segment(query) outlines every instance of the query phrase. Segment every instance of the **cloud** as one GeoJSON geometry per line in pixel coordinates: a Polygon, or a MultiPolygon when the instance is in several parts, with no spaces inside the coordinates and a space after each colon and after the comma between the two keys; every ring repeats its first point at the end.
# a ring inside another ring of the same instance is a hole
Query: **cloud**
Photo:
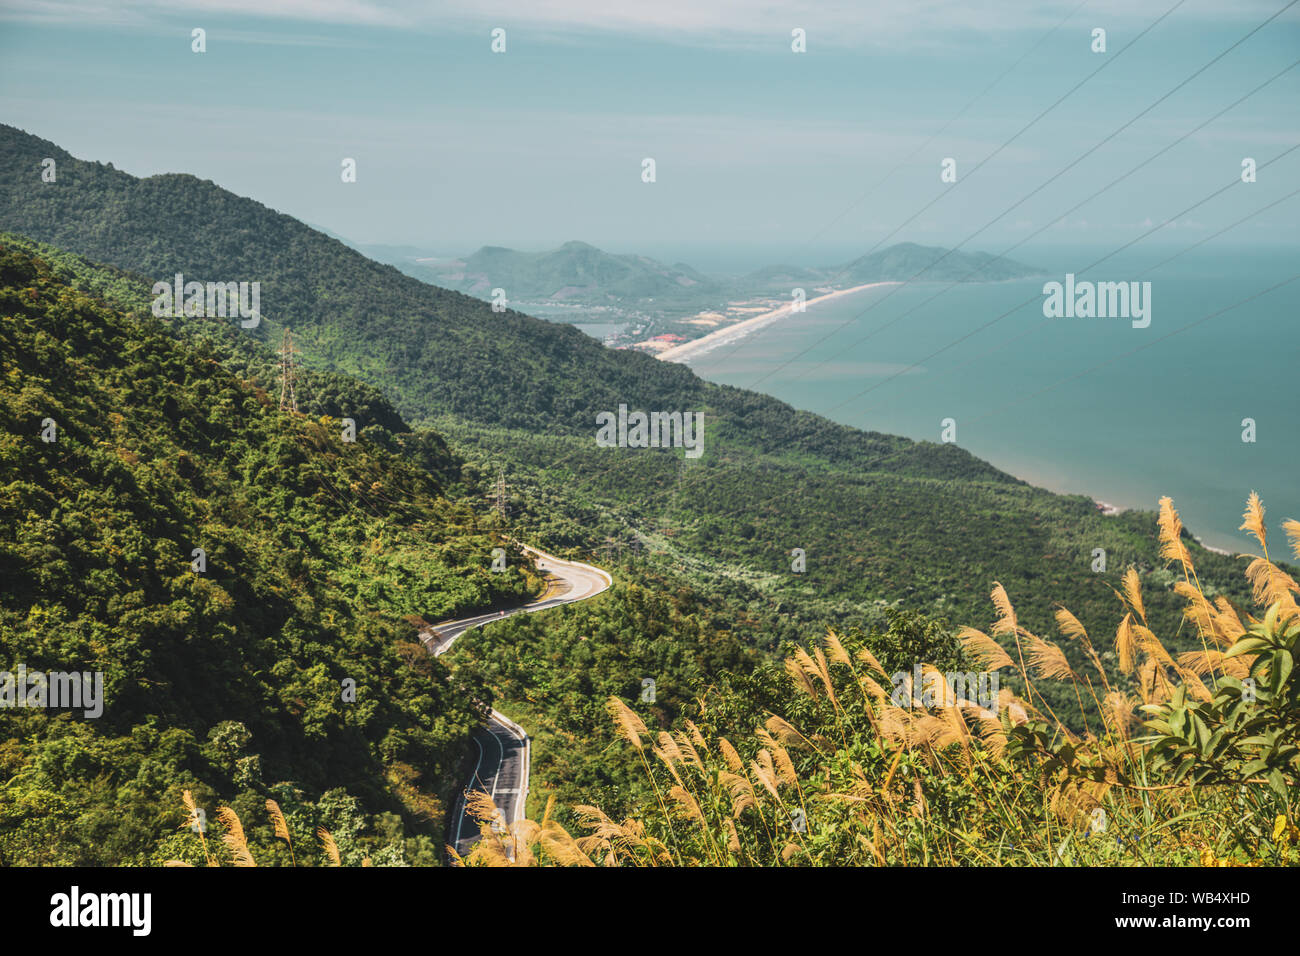
{"type": "MultiPolygon", "coordinates": [[[[146,24],[164,15],[219,15],[279,19],[323,24],[425,30],[485,31],[498,26],[568,38],[616,34],[692,45],[788,48],[792,28],[806,29],[810,53],[818,47],[887,47],[904,42],[911,46],[938,44],[951,35],[986,36],[994,43],[1009,30],[1048,30],[1067,17],[1077,27],[1148,22],[1168,9],[1165,0],[1136,4],[1129,0],[1096,0],[1076,16],[1077,0],[1053,0],[1029,5],[1019,0],[775,0],[758,5],[751,0],[654,0],[650,2],[611,2],[607,0],[399,0],[382,3],[366,0],[119,0],[113,3],[90,0],[5,0],[0,18],[56,22],[146,24]]],[[[1269,0],[1240,0],[1229,6],[1209,0],[1189,0],[1173,16],[1180,21],[1248,20],[1273,11],[1277,5],[1269,0]]]]}
{"type": "Polygon", "coordinates": [[[412,24],[409,12],[358,0],[116,0],[112,3],[93,0],[5,0],[0,7],[0,19],[74,25],[111,24],[146,27],[154,25],[160,17],[217,15],[283,19],[326,24],[402,27],[412,24]]]}

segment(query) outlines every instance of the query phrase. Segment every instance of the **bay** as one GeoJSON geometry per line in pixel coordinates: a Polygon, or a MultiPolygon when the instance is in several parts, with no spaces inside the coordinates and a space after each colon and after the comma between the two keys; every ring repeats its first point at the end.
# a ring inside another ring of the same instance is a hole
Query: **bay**
{"type": "Polygon", "coordinates": [[[1038,254],[1033,260],[1049,273],[1031,280],[996,283],[906,283],[819,304],[733,344],[699,355],[689,364],[707,380],[755,389],[854,427],[938,442],[944,418],[957,422],[957,444],[1019,478],[1056,491],[1085,494],[1120,507],[1154,510],[1161,495],[1170,495],[1188,528],[1207,545],[1242,553],[1259,549],[1238,527],[1247,494],[1256,490],[1265,502],[1273,554],[1287,553],[1280,522],[1300,516],[1300,399],[1297,395],[1300,280],[1236,305],[1300,272],[1291,250],[1236,250],[1190,253],[1154,269],[1169,253],[1117,256],[1090,272],[1082,268],[1098,257],[1073,249],[1038,254]],[[1151,326],[1138,330],[1123,318],[1044,319],[1042,283],[1063,280],[1067,270],[1092,281],[1152,281],[1151,326]],[[1242,441],[1243,419],[1255,420],[1256,442],[1242,441]]]}

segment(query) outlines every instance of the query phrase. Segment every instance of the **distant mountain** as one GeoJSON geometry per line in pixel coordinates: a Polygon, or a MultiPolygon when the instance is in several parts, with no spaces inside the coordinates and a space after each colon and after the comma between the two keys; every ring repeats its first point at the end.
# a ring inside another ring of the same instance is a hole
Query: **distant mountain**
{"type": "Polygon", "coordinates": [[[831,270],[799,267],[787,265],[771,265],[748,274],[738,281],[737,286],[755,292],[779,291],[782,295],[787,295],[792,287],[803,285],[809,286],[823,284],[831,278],[831,270]]]}
{"type": "Polygon", "coordinates": [[[440,286],[487,299],[493,288],[503,288],[509,299],[579,300],[589,302],[595,299],[643,299],[718,294],[724,291],[722,284],[683,264],[669,266],[645,256],[611,254],[585,242],[571,241],[552,251],[531,253],[495,246],[485,246],[466,258],[433,263],[423,261],[407,271],[440,286]]]}
{"type": "Polygon", "coordinates": [[[999,257],[983,252],[964,252],[907,242],[897,244],[838,266],[819,268],[804,268],[786,265],[769,266],[751,273],[740,280],[739,286],[752,292],[777,290],[786,295],[791,287],[801,285],[833,285],[840,288],[884,281],[964,281],[981,282],[1025,278],[1043,274],[1041,269],[1013,260],[999,257]]]}
{"type": "Polygon", "coordinates": [[[881,281],[904,281],[917,277],[917,281],[997,281],[1024,278],[1043,274],[1041,269],[1012,260],[994,256],[988,253],[953,251],[940,247],[924,246],[909,242],[893,245],[886,249],[859,258],[843,266],[828,271],[837,278],[836,283],[849,286],[881,281]]]}
{"type": "Polygon", "coordinates": [[[409,246],[349,245],[412,276],[432,284],[486,299],[494,288],[504,289],[507,300],[593,303],[655,300],[662,303],[689,302],[701,306],[704,299],[740,298],[773,293],[787,294],[793,286],[834,286],[840,288],[881,281],[904,281],[917,277],[918,281],[998,281],[1040,275],[1041,269],[983,252],[964,252],[903,242],[839,266],[803,267],[782,264],[767,266],[736,280],[708,276],[681,262],[669,266],[649,257],[632,254],[612,254],[582,241],[570,241],[551,251],[532,253],[496,246],[484,246],[468,257],[435,261],[409,246]]]}

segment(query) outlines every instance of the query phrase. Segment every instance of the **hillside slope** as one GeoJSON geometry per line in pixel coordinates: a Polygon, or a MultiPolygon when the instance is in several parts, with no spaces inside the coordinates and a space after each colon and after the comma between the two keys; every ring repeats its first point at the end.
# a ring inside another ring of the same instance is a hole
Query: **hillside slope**
{"type": "MultiPolygon", "coordinates": [[[[261,279],[265,322],[248,332],[226,319],[226,333],[277,342],[280,327],[290,325],[310,364],[355,374],[383,391],[403,417],[436,425],[481,476],[503,467],[509,476],[512,520],[537,533],[540,546],[649,550],[656,560],[775,622],[769,641],[860,618],[893,603],[962,623],[983,617],[990,580],[1000,580],[1021,604],[1028,627],[1052,628],[1049,594],[1083,614],[1103,611],[1125,567],[1135,564],[1152,590],[1147,607],[1160,626],[1177,633],[1181,608],[1153,539],[1150,512],[1103,518],[1088,499],[1033,489],[954,445],[922,442],[847,428],[757,393],[705,383],[688,369],[629,352],[605,349],[575,329],[511,312],[495,315],[484,302],[425,284],[372,261],[295,220],[192,177],[171,175],[137,179],[103,165],[75,160],[52,144],[9,127],[0,129],[0,156],[20,173],[0,183],[0,225],[155,279],[179,272],[226,281],[261,279]],[[630,409],[705,412],[706,445],[701,459],[682,462],[680,449],[597,448],[594,416],[626,404],[630,409]],[[40,156],[61,156],[58,184],[39,182],[40,156]],[[1098,547],[1109,555],[1105,574],[1090,570],[1098,547]],[[807,572],[792,570],[792,550],[807,554],[807,572]]],[[[1197,552],[1203,578],[1231,597],[1243,588],[1231,559],[1197,552]]],[[[221,327],[221,320],[195,320],[201,327],[221,327]]]]}
{"type": "Polygon", "coordinates": [[[67,286],[42,261],[0,244],[0,542],[0,670],[102,673],[102,715],[22,708],[7,711],[0,747],[0,854],[6,864],[157,862],[175,854],[172,832],[182,789],[192,789],[202,806],[230,800],[241,812],[274,795],[301,833],[327,825],[354,862],[365,852],[436,858],[442,817],[488,691],[468,674],[453,677],[414,640],[419,620],[521,599],[537,585],[519,569],[489,574],[492,541],[470,510],[445,498],[428,474],[370,441],[344,442],[337,419],[283,416],[268,395],[225,372],[209,351],[182,346],[151,318],[134,320],[67,286]],[[355,681],[355,699],[345,698],[345,681],[355,681]]]}
{"type": "Polygon", "coordinates": [[[544,432],[594,436],[596,413],[623,405],[650,410],[709,409],[711,426],[740,444],[761,451],[808,451],[842,464],[888,453],[888,469],[935,476],[963,474],[998,480],[1012,479],[953,446],[930,446],[841,426],[765,396],[706,383],[684,367],[658,362],[648,355],[607,349],[576,329],[508,311],[497,315],[483,301],[426,284],[370,259],[290,217],[189,175],[170,174],[138,179],[104,164],[76,160],[56,145],[9,126],[0,126],[0,165],[14,173],[0,182],[0,227],[155,280],[171,281],[176,272],[201,281],[260,281],[263,323],[245,333],[274,344],[282,327],[290,327],[308,359],[380,385],[404,418],[417,424],[443,412],[464,420],[544,432]],[[43,156],[58,160],[58,182],[42,183],[39,175],[43,156]]]}

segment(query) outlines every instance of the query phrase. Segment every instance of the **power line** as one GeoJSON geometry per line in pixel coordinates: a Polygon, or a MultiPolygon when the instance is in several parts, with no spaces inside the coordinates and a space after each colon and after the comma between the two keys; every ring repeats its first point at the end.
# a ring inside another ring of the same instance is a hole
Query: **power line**
{"type": "MultiPolygon", "coordinates": [[[[946,286],[934,295],[851,343],[845,349],[852,349],[922,308],[1003,258],[1070,215],[1207,126],[1300,64],[1300,60],[1296,60],[1221,110],[1087,197],[1063,213],[992,258],[946,286]]],[[[811,366],[798,374],[800,378],[821,366],[824,362],[811,366]]],[[[864,314],[884,299],[875,302],[858,317],[864,314]]]]}
{"type": "MultiPolygon", "coordinates": [[[[821,413],[828,414],[894,380],[900,376],[995,324],[1016,311],[1040,300],[1042,294],[1036,293],[1019,304],[931,353],[901,372],[897,372],[883,380],[858,392],[821,413]]],[[[1082,274],[1087,272],[1145,238],[1159,231],[1178,219],[1222,194],[1240,183],[1239,177],[1202,199],[1177,213],[1133,239],[1081,269],[1075,270],[1076,274],[1082,274]]],[[[1279,161],[1300,147],[1299,142],[1257,168],[1261,169],[1279,161]]]]}
{"type": "MultiPolygon", "coordinates": [[[[1042,111],[1033,119],[1027,123],[1016,133],[995,151],[984,158],[971,172],[967,174],[967,178],[971,175],[1009,145],[1016,139],[1033,126],[1054,109],[1061,103],[1080,88],[1103,69],[1111,63],[1117,58],[1129,49],[1143,37],[1147,33],[1153,29],[1161,22],[1181,6],[1185,0],[1180,0],[1168,9],[1159,17],[1146,26],[1140,33],[1131,40],[1113,56],[1108,58],[1099,67],[1077,82],[1073,87],[1060,97],[1052,104],[1042,111]]],[[[1285,7],[1266,20],[1227,49],[1222,52],[1216,57],[1208,63],[1202,66],[1198,71],[1187,78],[1177,87],[1165,94],[1165,96],[1158,100],[1149,107],[1147,109],[1144,113],[1155,107],[1161,101],[1166,98],[1182,86],[1189,82],[1219,59],[1220,59],[1225,55],[1260,29],[1261,29],[1270,22],[1296,2],[1300,2],[1300,0],[1291,0],[1291,2],[1285,7]]],[[[1058,23],[1056,28],[1055,27],[1040,39],[1036,45],[1026,54],[1022,55],[1021,60],[1022,60],[1027,56],[1043,42],[1048,38],[1055,29],[1057,29],[1062,24],[1058,23]]],[[[625,466],[628,462],[620,462],[620,463],[600,473],[593,477],[598,477],[602,474],[606,474],[621,467],[625,466]]],[[[788,361],[784,364],[771,372],[768,373],[768,376],[763,376],[765,378],[778,371],[798,358],[800,356],[795,356],[795,358],[788,361]]],[[[1056,178],[1063,174],[1067,170],[1063,170],[1049,180],[1038,188],[1035,192],[1043,188],[1056,178]]],[[[984,92],[979,95],[982,96],[1001,79],[1001,76],[987,87],[984,92]]],[[[1081,4],[1064,19],[1069,19],[1069,16],[1072,16],[1074,12],[1081,8],[1083,4],[1081,4]]],[[[1107,141],[1106,140],[1104,140],[1093,148],[1093,152],[1107,141]]],[[[1132,118],[1127,125],[1131,125],[1131,123],[1136,121],[1142,114],[1138,115],[1140,116],[1132,118]]],[[[1016,64],[1012,64],[1014,65],[1001,75],[1004,76],[1012,70],[1016,64]]],[[[978,96],[967,105],[967,110],[971,104],[980,98],[978,96]]],[[[1112,137],[1118,134],[1122,129],[1118,130],[1111,134],[1112,137]]],[[[678,479],[678,485],[680,486],[681,482],[679,474],[678,479]]],[[[946,195],[951,189],[940,195],[946,195]]],[[[953,121],[950,121],[949,125],[957,118],[955,117],[953,121]]],[[[807,350],[805,350],[805,353],[800,353],[800,355],[805,354],[807,350]]],[[[1061,23],[1066,22],[1063,19],[1061,23]]],[[[1023,198],[1020,202],[1024,202],[1023,198]]],[[[933,205],[932,201],[929,205],[933,205]]],[[[924,213],[924,209],[920,211],[924,213]]],[[[824,337],[821,341],[825,341],[824,337]]],[[[757,381],[761,381],[764,379],[760,379],[757,381]]],[[[814,346],[819,343],[814,343],[814,346]]],[[[894,232],[898,231],[896,228],[894,232]]],[[[960,116],[961,112],[957,115],[960,116]]],[[[965,176],[962,181],[964,182],[965,176]]],[[[736,349],[731,350],[734,352],[736,349]]],[[[1017,61],[1018,64],[1021,61],[1017,61]]],[[[924,208],[930,208],[928,206],[924,208]]],[[[921,213],[917,213],[918,216],[921,213]]],[[[833,332],[839,330],[833,330],[833,332]]],[[[738,349],[741,346],[737,346],[738,349]]],[[[1077,165],[1078,160],[1076,160],[1077,165]]],[[[732,353],[727,353],[728,355],[732,353]]]]}
{"type": "MultiPolygon", "coordinates": [[[[963,117],[978,101],[983,99],[988,93],[992,88],[996,86],[1016,68],[1020,65],[1033,53],[1046,42],[1048,38],[1063,26],[1072,17],[1086,6],[1089,2],[1089,0],[1083,0],[1083,3],[1081,3],[1063,17],[1062,17],[1060,22],[1059,22],[1039,38],[1036,43],[1032,47],[1028,48],[1026,52],[1022,53],[1021,57],[1007,68],[1000,73],[995,80],[987,86],[985,86],[981,92],[972,99],[952,118],[942,126],[941,126],[939,130],[923,143],[912,151],[906,156],[890,170],[882,176],[866,192],[858,196],[858,198],[853,200],[853,202],[840,211],[839,215],[838,215],[821,228],[818,233],[815,233],[811,239],[803,244],[798,251],[802,251],[803,249],[808,247],[819,238],[826,233],[829,228],[834,225],[846,216],[852,209],[856,208],[869,196],[879,189],[879,187],[884,185],[885,181],[888,181],[889,177],[893,176],[894,173],[896,173],[917,156],[921,152],[930,146],[931,143],[935,142],[936,139],[939,139],[940,135],[943,135],[948,128],[963,117]]],[[[746,342],[742,341],[737,343],[737,345],[730,351],[724,353],[726,354],[719,356],[719,360],[731,358],[731,356],[736,354],[737,351],[744,347],[745,343],[746,342]]],[[[849,263],[845,263],[844,268],[840,269],[840,272],[831,277],[831,282],[835,282],[842,276],[844,276],[844,273],[849,271],[849,267],[857,260],[849,260],[849,263]]],[[[877,245],[871,247],[864,255],[871,255],[871,253],[881,246],[879,242],[875,244],[877,245]]],[[[1093,77],[1091,76],[1096,74],[1096,69],[1094,73],[1083,79],[1083,82],[1086,82],[1093,77]]],[[[974,170],[979,168],[979,166],[975,166],[975,169],[972,169],[970,173],[967,173],[967,177],[968,176],[976,171],[974,170]]],[[[966,177],[962,177],[961,181],[964,182],[966,181],[966,177]]],[[[992,158],[990,157],[985,157],[985,161],[992,158]]],[[[1053,109],[1055,104],[1053,104],[1053,107],[1049,107],[1048,110],[1053,109]]],[[[939,195],[944,195],[951,190],[946,190],[944,194],[939,195]]],[[[861,259],[862,255],[857,257],[861,259]]],[[[1128,46],[1132,46],[1131,42],[1128,46]]],[[[1030,125],[1034,125],[1031,121],[1030,125]]],[[[894,232],[898,232],[897,228],[894,232]]],[[[1133,42],[1136,42],[1137,37],[1133,42]]],[[[1074,93],[1074,90],[1069,91],[1074,93]]],[[[1071,94],[1066,94],[1067,97],[1071,94]]],[[[1152,28],[1149,26],[1148,30],[1152,28]]],[[[1124,51],[1118,51],[1122,53],[1124,51]]],[[[1074,87],[1078,89],[1078,86],[1074,87]]],[[[1034,122],[1038,122],[1035,119],[1034,122]]],[[[1024,130],[1021,130],[1023,134],[1024,130]]],[[[900,230],[902,227],[900,225],[900,230]]],[[[1154,26],[1154,23],[1151,24],[1154,26]]],[[[924,209],[921,210],[924,212],[924,209]]],[[[915,219],[915,216],[912,218],[915,219]]],[[[1158,23],[1159,21],[1155,21],[1158,23]]],[[[1004,146],[1005,149],[1005,143],[1004,146]]]]}
{"type": "MultiPolygon", "coordinates": [[[[1149,271],[1155,271],[1172,261],[1227,232],[1239,225],[1272,208],[1300,195],[1300,188],[1265,205],[1210,235],[1177,252],[1151,267],[1149,271]]],[[[1022,332],[958,365],[944,371],[950,375],[1008,347],[1015,342],[1037,331],[1054,319],[1045,317],[1036,324],[1022,332]]],[[[875,411],[885,406],[878,405],[863,411],[875,411]]],[[[924,362],[938,354],[937,352],[919,361],[924,362]]],[[[1023,303],[1012,312],[1024,307],[1027,303],[1023,303]]],[[[920,367],[918,363],[909,368],[920,367]]],[[[989,323],[980,329],[988,327],[989,323]]]]}
{"type": "MultiPolygon", "coordinates": [[[[1230,45],[1145,108],[1038,186],[938,258],[903,282],[895,286],[860,312],[840,324],[787,360],[750,383],[748,387],[753,388],[795,362],[935,267],[967,243],[997,222],[1087,158],[1161,103],[1177,92],[1293,6],[1300,0],[1291,1],[1230,45]]],[[[954,188],[966,179],[1041,119],[1120,55],[1129,49],[1145,34],[1181,5],[1180,0],[1119,51],[1026,125],[955,184],[954,188]]],[[[951,192],[951,188],[943,192],[886,237],[888,239],[951,192]]],[[[882,240],[868,251],[868,255],[882,244],[882,240]]]]}
{"type": "MultiPolygon", "coordinates": [[[[1076,273],[1084,273],[1162,229],[1171,222],[1215,198],[1239,183],[1239,177],[1133,239],[1126,242],[1076,273]]],[[[954,341],[936,350],[916,364],[927,361],[1030,304],[1041,299],[1037,293],[1021,303],[1011,308],[954,341]]],[[[1257,210],[1235,223],[1167,258],[1156,267],[1163,266],[1177,257],[1270,208],[1278,203],[1272,203],[1257,210]]],[[[591,483],[610,473],[644,463],[639,456],[627,456],[615,464],[590,476],[586,480],[591,483]]],[[[824,411],[810,413],[825,415],[899,377],[903,373],[897,373],[889,378],[866,389],[824,411]]],[[[696,480],[678,478],[677,491],[698,481],[707,484],[716,480],[717,470],[705,468],[696,480]]],[[[1263,169],[1275,164],[1300,147],[1300,142],[1256,167],[1263,169]]],[[[861,464],[864,468],[911,452],[915,446],[911,443],[905,448],[874,461],[861,464]]],[[[715,516],[723,517],[742,512],[743,508],[715,516]]],[[[549,467],[555,467],[565,462],[553,462],[549,467]]],[[[573,461],[575,455],[565,461],[573,461]]]]}
{"type": "MultiPolygon", "coordinates": [[[[1264,290],[1223,309],[1202,318],[1163,336],[1155,341],[1162,341],[1248,303],[1253,300],[1293,281],[1297,276],[1264,290]]],[[[1089,269],[1133,245],[1167,225],[1171,221],[1222,193],[1238,181],[1238,180],[1218,190],[1156,227],[1131,240],[1087,267],[1089,269]]],[[[1299,189],[1287,196],[1258,209],[1211,236],[1201,240],[1167,258],[1157,265],[1156,268],[1164,265],[1234,227],[1297,194],[1299,189]]],[[[914,452],[917,446],[915,442],[909,442],[906,446],[896,451],[878,457],[870,461],[858,463],[857,470],[863,474],[867,468],[872,468],[914,452]]],[[[748,503],[744,506],[724,512],[711,512],[708,516],[712,518],[725,518],[752,510],[777,500],[788,497],[788,492],[782,492],[769,498],[748,503]]],[[[1037,394],[1058,386],[1135,352],[1148,346],[1144,345],[1093,368],[1064,378],[1050,386],[1046,387],[1037,394]]],[[[1025,302],[1009,310],[962,338],[967,338],[1034,301],[1039,301],[1040,297],[1036,295],[1025,302]]],[[[717,482],[719,475],[717,469],[704,469],[698,480],[705,486],[711,485],[717,482]]],[[[1258,167],[1262,169],[1279,161],[1292,152],[1300,148],[1300,142],[1258,167]]],[[[592,481],[630,463],[632,459],[628,458],[618,464],[595,474],[587,481],[592,481]]],[[[947,350],[957,343],[951,343],[933,354],[947,350]]],[[[989,413],[974,421],[982,421],[994,413],[989,413]]],[[[690,481],[684,481],[679,484],[678,491],[690,481]]],[[[859,397],[871,388],[852,397],[859,397]]],[[[736,471],[744,470],[741,465],[736,471]]]]}
{"type": "MultiPolygon", "coordinates": [[[[800,247],[801,251],[819,238],[872,194],[897,171],[926,149],[955,123],[963,117],[971,108],[1040,47],[1045,41],[1091,0],[1083,0],[1042,36],[1012,64],[1001,73],[936,132],[891,169],[865,192],[841,210],[839,214],[824,226],[800,247]]],[[[831,281],[838,279],[849,268],[847,264],[831,281]]]]}

